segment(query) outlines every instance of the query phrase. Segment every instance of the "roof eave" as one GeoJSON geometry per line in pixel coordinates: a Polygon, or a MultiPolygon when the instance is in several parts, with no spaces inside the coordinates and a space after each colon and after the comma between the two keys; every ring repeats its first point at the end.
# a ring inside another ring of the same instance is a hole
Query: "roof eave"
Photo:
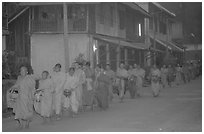
{"type": "Polygon", "coordinates": [[[140,13],[147,17],[151,17],[151,15],[146,11],[134,2],[121,2],[124,4],[135,10],[139,11],[140,13]]]}
{"type": "Polygon", "coordinates": [[[156,2],[152,2],[153,6],[154,5],[165,12],[171,17],[176,17],[176,14],[175,14],[171,12],[167,9],[163,7],[163,6],[156,2]]]}

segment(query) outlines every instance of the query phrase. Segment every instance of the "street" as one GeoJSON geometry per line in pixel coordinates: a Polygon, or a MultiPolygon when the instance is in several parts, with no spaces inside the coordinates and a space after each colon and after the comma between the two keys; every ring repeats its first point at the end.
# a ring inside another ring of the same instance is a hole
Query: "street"
{"type": "MultiPolygon", "coordinates": [[[[64,117],[62,120],[53,122],[53,123],[42,125],[42,119],[36,115],[30,125],[30,129],[24,130],[22,131],[35,131],[39,132],[44,131],[50,131],[77,132],[75,131],[83,132],[92,131],[105,132],[109,131],[111,132],[118,131],[123,132],[127,131],[129,132],[133,131],[140,132],[175,132],[187,132],[191,131],[202,132],[202,78],[200,78],[193,80],[188,84],[184,84],[170,88],[162,89],[161,94],[158,98],[153,98],[151,92],[150,87],[145,87],[143,90],[143,96],[139,98],[133,100],[129,99],[129,94],[127,93],[123,103],[119,103],[117,96],[116,96],[111,104],[109,109],[105,111],[99,111],[97,110],[93,112],[89,111],[79,114],[77,118],[64,117]]],[[[13,119],[13,117],[9,118],[4,118],[2,122],[2,132],[11,131],[16,131],[16,123],[13,119]]]]}

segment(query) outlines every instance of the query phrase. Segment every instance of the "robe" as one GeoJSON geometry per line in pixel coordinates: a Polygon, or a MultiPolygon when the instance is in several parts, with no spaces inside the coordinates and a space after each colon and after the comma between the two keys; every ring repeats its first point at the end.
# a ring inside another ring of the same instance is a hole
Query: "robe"
{"type": "Polygon", "coordinates": [[[135,74],[137,78],[136,82],[137,88],[137,94],[140,95],[141,93],[141,89],[143,86],[143,80],[145,76],[145,70],[141,68],[139,69],[137,69],[135,74]]]}
{"type": "Polygon", "coordinates": [[[181,76],[181,69],[182,68],[178,67],[176,69],[176,77],[175,81],[177,85],[181,84],[181,79],[182,81],[181,76]]]}
{"type": "Polygon", "coordinates": [[[14,88],[18,88],[18,94],[19,94],[17,98],[13,108],[13,112],[15,113],[15,119],[18,119],[31,120],[33,115],[33,103],[35,88],[35,81],[33,77],[29,75],[28,75],[23,78],[20,75],[18,78],[16,84],[12,87],[14,88]]]}
{"type": "Polygon", "coordinates": [[[94,97],[94,89],[95,91],[94,86],[94,72],[91,68],[87,68],[83,71],[85,72],[86,80],[86,81],[83,87],[83,93],[82,98],[84,107],[85,106],[91,106],[93,105],[94,97]]]}
{"type": "Polygon", "coordinates": [[[82,105],[82,101],[83,87],[84,82],[85,84],[86,78],[84,71],[80,69],[77,69],[77,71],[76,69],[74,74],[77,78],[78,76],[79,81],[79,85],[77,87],[76,92],[76,96],[78,100],[80,108],[82,105]]]}
{"type": "Polygon", "coordinates": [[[152,70],[152,74],[151,85],[152,91],[154,96],[158,96],[160,91],[161,85],[160,84],[160,80],[159,80],[161,76],[161,73],[159,69],[154,69],[156,70],[152,70]],[[155,76],[156,77],[158,78],[156,82],[153,80],[155,76]]]}
{"type": "Polygon", "coordinates": [[[112,100],[113,98],[113,86],[115,79],[115,72],[112,70],[108,70],[105,72],[106,74],[109,78],[111,80],[109,86],[109,99],[112,100]]]}
{"type": "Polygon", "coordinates": [[[109,78],[106,74],[102,73],[101,72],[97,79],[96,93],[96,97],[98,104],[99,108],[104,109],[102,110],[106,110],[109,106],[108,95],[109,97],[108,93],[109,94],[108,88],[110,83],[110,79],[109,78]]]}
{"type": "Polygon", "coordinates": [[[71,96],[69,97],[65,97],[67,96],[63,95],[63,106],[66,110],[67,109],[71,108],[73,112],[77,113],[78,112],[79,104],[79,99],[77,97],[77,88],[79,84],[80,81],[78,77],[74,76],[71,76],[67,73],[66,81],[64,85],[64,89],[72,91],[71,92],[71,96]]]}
{"type": "Polygon", "coordinates": [[[125,80],[128,76],[128,71],[126,69],[122,69],[120,67],[117,71],[117,75],[118,79],[117,77],[117,82],[119,85],[120,89],[119,93],[120,91],[119,95],[120,93],[120,99],[123,99],[124,95],[126,80],[125,80]]]}
{"type": "Polygon", "coordinates": [[[52,107],[55,112],[55,114],[59,115],[60,114],[61,114],[62,98],[64,88],[63,86],[65,82],[66,78],[66,77],[65,73],[61,72],[54,72],[52,76],[51,77],[54,90],[53,99],[53,105],[52,107]]]}
{"type": "Polygon", "coordinates": [[[161,68],[161,79],[163,87],[166,87],[167,85],[167,81],[168,69],[166,68],[161,68]]]}
{"type": "Polygon", "coordinates": [[[36,102],[36,112],[40,114],[41,116],[46,117],[50,117],[52,113],[52,109],[53,95],[54,90],[53,87],[51,79],[47,78],[49,79],[44,80],[40,80],[39,83],[39,87],[38,89],[42,90],[41,93],[42,91],[41,95],[42,95],[40,99],[40,102],[36,102]]]}

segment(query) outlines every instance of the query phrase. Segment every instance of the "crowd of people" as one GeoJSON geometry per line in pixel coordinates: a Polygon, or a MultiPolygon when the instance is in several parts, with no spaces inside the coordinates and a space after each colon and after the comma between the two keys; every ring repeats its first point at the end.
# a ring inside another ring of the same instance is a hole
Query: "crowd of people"
{"type": "Polygon", "coordinates": [[[120,65],[116,72],[112,71],[110,64],[107,64],[104,69],[99,63],[94,70],[91,66],[89,61],[85,65],[75,62],[66,73],[61,71],[61,64],[56,64],[53,68],[53,72],[43,71],[41,78],[29,73],[28,67],[24,66],[20,67],[20,74],[16,82],[16,84],[9,89],[7,95],[7,105],[12,108],[15,115],[15,120],[17,120],[20,128],[29,128],[29,124],[32,120],[34,112],[38,113],[43,118],[43,122],[49,122],[55,120],[60,120],[67,111],[73,117],[74,117],[88,109],[94,110],[97,106],[100,110],[105,110],[109,108],[109,104],[112,100],[115,94],[119,96],[119,102],[124,102],[124,96],[129,90],[130,98],[132,98],[143,96],[143,92],[142,89],[145,81],[150,81],[152,94],[155,97],[159,96],[161,88],[171,87],[173,82],[174,84],[179,85],[183,83],[187,83],[199,76],[201,73],[201,64],[186,64],[182,66],[173,67],[170,65],[165,65],[159,69],[155,64],[151,68],[149,72],[136,64],[127,66],[122,63],[120,65]],[[36,88],[36,80],[40,80],[38,85],[36,88]]]}

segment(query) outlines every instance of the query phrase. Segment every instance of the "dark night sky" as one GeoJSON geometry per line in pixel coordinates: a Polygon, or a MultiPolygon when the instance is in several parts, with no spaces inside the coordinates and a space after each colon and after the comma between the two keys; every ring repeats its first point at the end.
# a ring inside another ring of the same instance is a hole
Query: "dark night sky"
{"type": "Polygon", "coordinates": [[[170,11],[176,14],[176,19],[183,22],[184,38],[184,42],[187,43],[202,43],[202,3],[200,2],[160,2],[160,4],[170,11]],[[190,34],[194,32],[195,38],[191,37],[190,34]]]}

